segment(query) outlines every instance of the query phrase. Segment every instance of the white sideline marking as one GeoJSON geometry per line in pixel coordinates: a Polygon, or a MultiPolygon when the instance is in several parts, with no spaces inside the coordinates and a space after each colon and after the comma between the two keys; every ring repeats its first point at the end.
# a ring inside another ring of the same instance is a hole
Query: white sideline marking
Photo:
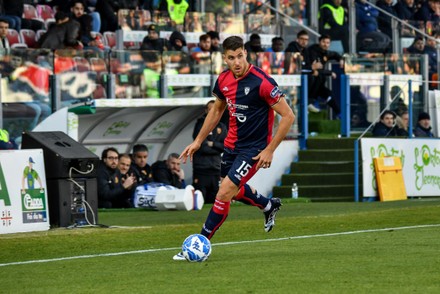
{"type": "MultiPolygon", "coordinates": [[[[396,230],[401,230],[422,228],[435,227],[440,227],[440,224],[431,224],[429,225],[425,225],[409,226],[389,228],[363,230],[333,233],[310,235],[297,236],[269,239],[240,241],[217,243],[211,245],[214,246],[220,246],[240,244],[269,242],[299,239],[315,238],[320,237],[328,237],[344,235],[349,235],[365,233],[378,232],[396,230]]],[[[15,265],[20,265],[36,263],[45,263],[59,261],[91,258],[100,257],[117,256],[124,255],[145,253],[165,251],[176,251],[181,249],[181,247],[174,247],[170,248],[162,248],[141,250],[121,252],[99,254],[89,255],[85,255],[66,257],[49,259],[33,260],[17,262],[4,263],[0,264],[0,267],[15,265]]]]}

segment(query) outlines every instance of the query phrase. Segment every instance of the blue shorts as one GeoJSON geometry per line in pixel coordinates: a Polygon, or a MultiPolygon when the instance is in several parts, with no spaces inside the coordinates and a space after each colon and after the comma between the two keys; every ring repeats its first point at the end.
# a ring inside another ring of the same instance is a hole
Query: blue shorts
{"type": "Polygon", "coordinates": [[[257,161],[253,160],[252,158],[258,155],[261,151],[257,149],[249,150],[238,152],[233,151],[229,149],[225,149],[222,157],[221,168],[221,177],[224,178],[228,176],[231,181],[236,185],[240,187],[246,183],[256,172],[256,165],[257,161]]]}

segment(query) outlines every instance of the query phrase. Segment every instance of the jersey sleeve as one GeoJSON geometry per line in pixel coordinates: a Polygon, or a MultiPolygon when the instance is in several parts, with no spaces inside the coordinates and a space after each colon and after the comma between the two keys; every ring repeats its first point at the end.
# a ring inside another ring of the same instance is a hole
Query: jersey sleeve
{"type": "Polygon", "coordinates": [[[226,100],[226,98],[223,94],[220,89],[219,80],[219,78],[218,78],[214,86],[212,93],[214,96],[222,100],[226,100]]]}
{"type": "Polygon", "coordinates": [[[262,83],[260,89],[260,96],[271,106],[272,106],[279,102],[280,99],[286,95],[279,89],[279,88],[276,82],[271,78],[265,78],[262,83]]]}

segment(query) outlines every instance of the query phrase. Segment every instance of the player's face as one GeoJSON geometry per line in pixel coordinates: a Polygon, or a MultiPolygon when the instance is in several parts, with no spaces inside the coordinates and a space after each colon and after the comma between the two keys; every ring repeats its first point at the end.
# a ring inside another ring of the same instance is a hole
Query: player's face
{"type": "Polygon", "coordinates": [[[136,154],[134,156],[134,161],[136,165],[142,168],[146,166],[148,157],[148,152],[146,151],[142,151],[144,152],[136,152],[136,154]]]}
{"type": "Polygon", "coordinates": [[[112,151],[108,151],[107,153],[107,157],[104,160],[105,164],[112,169],[116,169],[118,165],[118,154],[116,152],[112,151]]]}
{"type": "Polygon", "coordinates": [[[125,157],[121,157],[118,164],[118,167],[121,173],[122,174],[124,175],[128,173],[131,164],[131,160],[129,158],[125,157]]]}
{"type": "Polygon", "coordinates": [[[247,53],[245,49],[243,48],[239,48],[234,51],[232,50],[226,50],[224,54],[223,55],[224,60],[228,67],[233,73],[236,78],[242,77],[245,74],[249,67],[249,63],[247,61],[246,56],[247,58],[247,53]]]}

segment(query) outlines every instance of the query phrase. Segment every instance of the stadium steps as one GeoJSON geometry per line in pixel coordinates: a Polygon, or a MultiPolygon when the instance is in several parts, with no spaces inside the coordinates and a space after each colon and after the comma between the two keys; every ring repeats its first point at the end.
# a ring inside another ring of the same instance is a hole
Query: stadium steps
{"type": "Polygon", "coordinates": [[[273,197],[287,198],[291,197],[291,188],[293,183],[297,183],[298,187],[298,193],[300,198],[307,198],[315,202],[320,202],[353,201],[354,197],[354,138],[308,138],[307,145],[307,150],[300,150],[298,153],[298,161],[291,163],[290,173],[282,175],[281,184],[273,188],[273,197]]]}

